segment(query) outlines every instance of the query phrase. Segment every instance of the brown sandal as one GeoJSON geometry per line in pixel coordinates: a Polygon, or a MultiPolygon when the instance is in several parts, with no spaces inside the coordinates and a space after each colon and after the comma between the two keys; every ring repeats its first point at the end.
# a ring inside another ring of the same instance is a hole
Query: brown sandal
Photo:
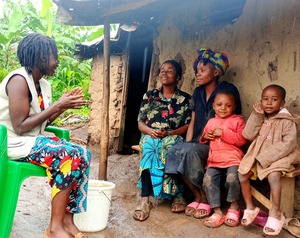
{"type": "Polygon", "coordinates": [[[187,205],[186,201],[184,197],[175,197],[172,204],[172,210],[171,208],[172,212],[176,213],[183,212],[184,212],[187,205]],[[179,209],[178,207],[179,205],[179,209]]]}
{"type": "Polygon", "coordinates": [[[148,203],[142,203],[139,205],[138,206],[135,210],[133,214],[133,217],[135,220],[142,221],[146,220],[149,216],[150,215],[150,211],[152,207],[152,203],[150,202],[148,203]],[[144,217],[142,218],[139,217],[136,212],[140,212],[144,213],[144,217]]]}

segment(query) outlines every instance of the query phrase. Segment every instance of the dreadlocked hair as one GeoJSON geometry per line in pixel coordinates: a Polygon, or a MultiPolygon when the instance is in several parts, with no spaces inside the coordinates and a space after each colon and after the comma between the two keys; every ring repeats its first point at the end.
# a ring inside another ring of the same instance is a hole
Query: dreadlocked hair
{"type": "Polygon", "coordinates": [[[58,57],[57,47],[55,41],[51,38],[47,36],[37,33],[30,33],[22,39],[18,46],[17,55],[21,66],[25,67],[26,71],[31,74],[34,67],[36,67],[40,70],[43,75],[46,75],[49,67],[50,55],[53,54],[56,60],[58,57]]]}

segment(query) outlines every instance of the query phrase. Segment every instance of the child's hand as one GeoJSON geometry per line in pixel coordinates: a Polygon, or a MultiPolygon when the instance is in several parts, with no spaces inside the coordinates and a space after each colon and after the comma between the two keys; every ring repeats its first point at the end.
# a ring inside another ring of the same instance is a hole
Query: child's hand
{"type": "Polygon", "coordinates": [[[205,132],[204,139],[208,140],[211,140],[215,138],[214,134],[213,136],[213,131],[210,131],[206,133],[205,132]]]}
{"type": "Polygon", "coordinates": [[[264,114],[264,112],[260,103],[257,103],[253,105],[254,110],[258,113],[260,114],[264,114]]]}
{"type": "Polygon", "coordinates": [[[214,138],[215,137],[221,137],[222,135],[223,130],[220,128],[215,128],[213,131],[214,138]]]}

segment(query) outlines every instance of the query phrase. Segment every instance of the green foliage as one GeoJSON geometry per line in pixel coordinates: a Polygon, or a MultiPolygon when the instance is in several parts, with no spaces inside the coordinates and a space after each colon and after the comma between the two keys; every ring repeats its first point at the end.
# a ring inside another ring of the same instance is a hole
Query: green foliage
{"type": "Polygon", "coordinates": [[[91,71],[90,64],[85,63],[81,63],[75,60],[71,57],[67,55],[61,55],[60,58],[60,65],[55,74],[50,78],[49,77],[49,82],[51,82],[52,86],[55,90],[53,90],[53,97],[56,101],[61,95],[61,94],[65,88],[68,92],[71,88],[82,87],[86,99],[90,99],[90,95],[88,93],[90,78],[91,71]]]}
{"type": "MultiPolygon", "coordinates": [[[[3,11],[4,13],[4,18],[0,20],[0,83],[10,71],[20,67],[16,55],[18,42],[26,35],[31,32],[36,32],[45,34],[53,38],[56,42],[58,47],[60,64],[53,77],[47,79],[51,82],[53,91],[53,101],[55,101],[61,96],[64,89],[69,90],[78,87],[82,87],[86,99],[89,100],[90,96],[88,92],[91,74],[91,60],[80,62],[74,59],[73,55],[76,43],[93,40],[103,35],[103,27],[80,27],[60,25],[55,22],[56,6],[51,0],[42,0],[42,7],[39,13],[30,1],[12,0],[6,0],[3,11]]],[[[89,106],[79,110],[71,110],[67,113],[78,113],[84,115],[89,114],[89,106]]],[[[56,122],[59,124],[59,120],[56,122]]]]}

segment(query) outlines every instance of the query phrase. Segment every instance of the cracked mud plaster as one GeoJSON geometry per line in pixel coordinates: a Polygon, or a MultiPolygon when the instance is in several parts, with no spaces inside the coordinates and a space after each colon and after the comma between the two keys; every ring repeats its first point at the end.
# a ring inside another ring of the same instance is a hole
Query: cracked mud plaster
{"type": "Polygon", "coordinates": [[[268,72],[268,76],[271,81],[276,81],[278,78],[278,62],[277,57],[274,61],[270,62],[269,62],[267,70],[268,72]]]}

